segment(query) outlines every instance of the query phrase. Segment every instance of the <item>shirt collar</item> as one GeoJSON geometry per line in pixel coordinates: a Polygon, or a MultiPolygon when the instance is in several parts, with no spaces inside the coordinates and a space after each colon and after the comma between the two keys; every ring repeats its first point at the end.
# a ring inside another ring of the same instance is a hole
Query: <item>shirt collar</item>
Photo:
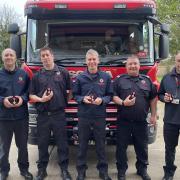
{"type": "MultiPolygon", "coordinates": [[[[48,70],[54,72],[58,72],[59,70],[58,66],[55,64],[54,63],[54,68],[52,70],[48,70]]],[[[44,72],[49,71],[44,68],[42,68],[42,72],[44,72]]]]}
{"type": "MultiPolygon", "coordinates": [[[[91,75],[88,70],[87,68],[84,72],[84,75],[90,79],[92,79],[91,75]]],[[[100,74],[100,70],[97,71],[97,76],[101,75],[100,74]]]]}
{"type": "Polygon", "coordinates": [[[177,76],[176,69],[175,67],[174,67],[171,72],[170,74],[173,76],[177,76]]]}
{"type": "MultiPolygon", "coordinates": [[[[89,69],[86,69],[85,72],[85,74],[89,76],[90,75],[92,74],[87,70],[89,69]]],[[[100,70],[98,68],[98,71],[94,74],[98,74],[99,75],[100,70]]]]}
{"type": "Polygon", "coordinates": [[[13,74],[17,71],[18,67],[14,67],[16,68],[12,71],[10,71],[6,69],[3,67],[3,69],[6,73],[11,74],[13,74]]]}
{"type": "Polygon", "coordinates": [[[142,80],[143,78],[143,77],[140,73],[138,76],[134,77],[127,74],[126,78],[128,79],[135,78],[142,80]]]}

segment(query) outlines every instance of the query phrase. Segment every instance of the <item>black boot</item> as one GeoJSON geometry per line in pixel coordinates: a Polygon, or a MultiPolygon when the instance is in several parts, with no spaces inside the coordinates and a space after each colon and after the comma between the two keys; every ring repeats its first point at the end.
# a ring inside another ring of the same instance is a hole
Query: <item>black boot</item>
{"type": "Polygon", "coordinates": [[[78,171],[78,175],[76,179],[77,180],[84,180],[86,176],[86,172],[84,171],[78,171]]]}
{"type": "Polygon", "coordinates": [[[108,174],[107,172],[99,172],[99,177],[104,180],[111,180],[111,179],[108,174]]]}
{"type": "Polygon", "coordinates": [[[164,172],[164,178],[163,176],[162,180],[173,180],[174,174],[176,170],[177,167],[174,165],[173,165],[169,167],[167,166],[163,166],[164,172]]]}
{"type": "Polygon", "coordinates": [[[20,171],[20,173],[25,179],[26,180],[33,180],[33,175],[27,170],[22,170],[24,171],[20,171]]]}
{"type": "Polygon", "coordinates": [[[163,180],[173,180],[173,176],[167,173],[166,173],[162,179],[163,180]]]}
{"type": "Polygon", "coordinates": [[[68,170],[62,170],[61,173],[62,179],[65,180],[72,180],[70,173],[69,174],[68,170]]]}
{"type": "Polygon", "coordinates": [[[36,175],[35,180],[44,180],[44,179],[47,175],[47,174],[46,170],[42,169],[44,170],[38,170],[37,177],[36,175]]]}
{"type": "Polygon", "coordinates": [[[137,175],[141,176],[142,180],[151,180],[151,178],[148,174],[146,170],[142,171],[137,171],[137,175]]]}
{"type": "Polygon", "coordinates": [[[118,171],[118,180],[126,180],[126,178],[125,173],[119,173],[118,171]]]}
{"type": "Polygon", "coordinates": [[[0,173],[0,180],[7,180],[8,174],[9,173],[2,173],[4,172],[0,173]]]}

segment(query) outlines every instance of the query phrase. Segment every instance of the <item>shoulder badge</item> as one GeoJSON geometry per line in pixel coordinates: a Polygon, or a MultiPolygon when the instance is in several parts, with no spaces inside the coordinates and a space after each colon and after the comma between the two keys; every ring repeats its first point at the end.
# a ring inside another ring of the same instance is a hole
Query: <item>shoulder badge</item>
{"type": "Polygon", "coordinates": [[[59,71],[55,73],[57,74],[55,75],[60,75],[62,73],[59,71]]]}
{"type": "Polygon", "coordinates": [[[105,82],[104,81],[102,78],[98,81],[101,83],[105,82]]]}
{"type": "Polygon", "coordinates": [[[141,74],[141,76],[149,79],[151,78],[147,75],[143,74],[141,74]]]}

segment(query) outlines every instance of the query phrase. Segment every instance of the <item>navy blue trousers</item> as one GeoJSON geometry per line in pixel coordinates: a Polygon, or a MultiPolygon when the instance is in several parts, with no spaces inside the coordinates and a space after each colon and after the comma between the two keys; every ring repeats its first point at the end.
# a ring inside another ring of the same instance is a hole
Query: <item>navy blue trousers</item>
{"type": "Polygon", "coordinates": [[[128,167],[128,165],[127,160],[128,162],[127,155],[127,148],[131,141],[132,141],[136,154],[137,159],[136,164],[136,169],[141,172],[146,170],[147,169],[148,161],[148,138],[147,123],[145,122],[134,122],[120,121],[119,123],[118,121],[117,136],[117,148],[116,152],[117,168],[119,173],[125,174],[126,171],[128,167]]]}
{"type": "Polygon", "coordinates": [[[78,127],[79,127],[78,131],[79,139],[79,147],[77,161],[77,171],[85,171],[88,167],[86,161],[88,147],[88,143],[91,136],[93,135],[95,141],[97,157],[98,157],[97,169],[101,172],[106,172],[108,168],[105,152],[105,139],[106,135],[105,128],[106,125],[105,118],[96,118],[92,119],[84,118],[79,118],[78,127]]]}
{"type": "Polygon", "coordinates": [[[0,121],[0,172],[3,173],[7,173],[10,171],[9,154],[11,144],[13,135],[14,133],[15,142],[18,149],[18,157],[17,161],[20,171],[28,170],[29,166],[28,157],[27,145],[28,135],[28,120],[26,119],[24,120],[4,121],[0,121]]]}
{"type": "Polygon", "coordinates": [[[176,147],[178,144],[179,135],[180,131],[180,125],[165,123],[164,124],[163,132],[164,136],[165,148],[165,161],[166,165],[164,167],[165,174],[166,173],[172,176],[173,176],[176,169],[177,168],[176,165],[174,165],[176,149],[176,147]]]}
{"type": "Polygon", "coordinates": [[[59,164],[62,170],[66,170],[68,167],[68,161],[69,163],[68,155],[69,151],[68,150],[67,133],[66,128],[66,124],[65,113],[60,111],[61,112],[50,115],[43,114],[39,114],[37,118],[38,144],[39,156],[39,160],[37,161],[38,169],[46,169],[48,164],[49,159],[49,155],[48,148],[50,140],[51,132],[53,133],[55,140],[56,146],[57,144],[58,160],[59,164]]]}

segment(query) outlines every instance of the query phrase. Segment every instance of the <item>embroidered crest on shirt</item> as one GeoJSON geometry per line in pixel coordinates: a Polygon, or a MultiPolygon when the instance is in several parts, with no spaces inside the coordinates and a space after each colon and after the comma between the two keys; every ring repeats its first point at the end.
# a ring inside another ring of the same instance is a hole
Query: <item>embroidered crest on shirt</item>
{"type": "Polygon", "coordinates": [[[146,81],[145,80],[141,80],[141,83],[142,87],[148,87],[148,85],[146,81]]]}
{"type": "Polygon", "coordinates": [[[21,76],[19,76],[18,79],[18,83],[20,83],[20,84],[24,83],[23,77],[21,76]]]}
{"type": "Polygon", "coordinates": [[[101,86],[105,85],[104,84],[104,79],[100,78],[102,79],[100,79],[98,84],[101,86]]]}
{"type": "Polygon", "coordinates": [[[141,80],[142,85],[143,84],[146,84],[146,81],[145,80],[141,80]]]}
{"type": "Polygon", "coordinates": [[[60,76],[58,75],[62,74],[60,72],[56,72],[56,75],[60,76]]]}
{"type": "Polygon", "coordinates": [[[62,79],[61,74],[62,73],[58,71],[57,73],[56,71],[55,77],[54,77],[56,81],[60,81],[62,79]]]}

